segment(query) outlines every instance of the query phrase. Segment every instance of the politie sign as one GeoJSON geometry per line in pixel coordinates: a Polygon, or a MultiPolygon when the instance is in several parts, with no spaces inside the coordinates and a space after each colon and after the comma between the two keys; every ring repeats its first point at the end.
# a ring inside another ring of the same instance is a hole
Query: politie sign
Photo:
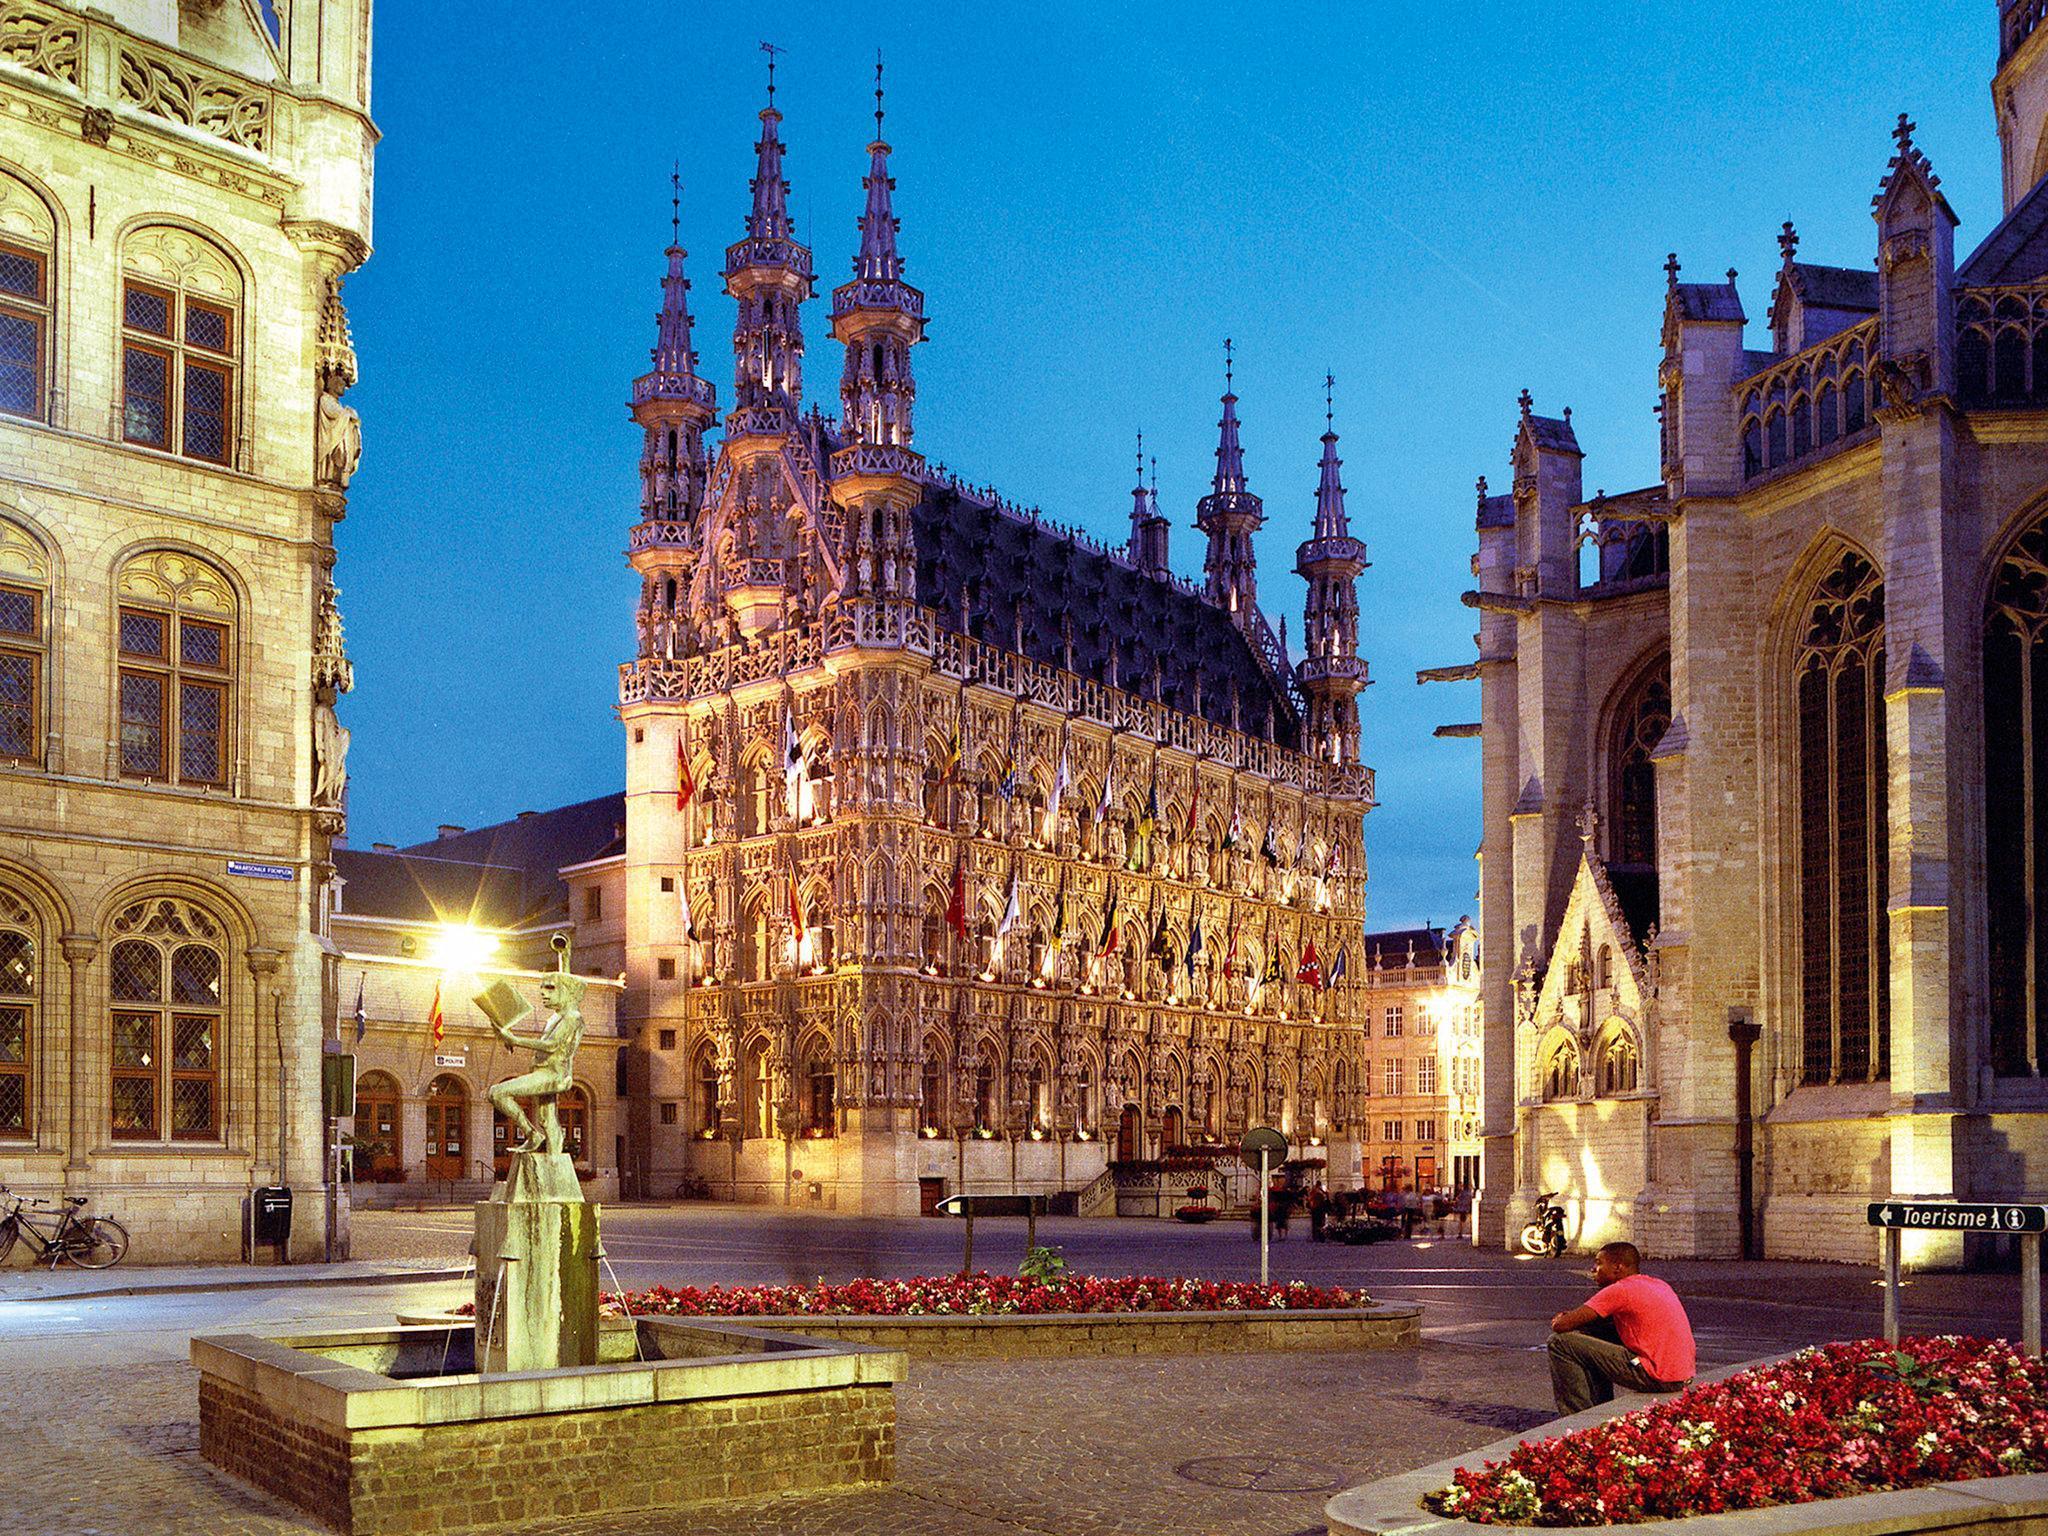
{"type": "Polygon", "coordinates": [[[2048,1206],[2029,1204],[1972,1204],[1944,1202],[1889,1201],[1869,1203],[1867,1210],[1868,1225],[1876,1228],[2022,1234],[2038,1234],[2048,1231],[2048,1206]]]}

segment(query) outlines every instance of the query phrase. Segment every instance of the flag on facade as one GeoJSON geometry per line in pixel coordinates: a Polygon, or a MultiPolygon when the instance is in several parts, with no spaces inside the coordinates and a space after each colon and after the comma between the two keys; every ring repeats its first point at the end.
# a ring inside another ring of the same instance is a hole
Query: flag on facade
{"type": "Polygon", "coordinates": [[[1191,838],[1198,828],[1200,787],[1199,776],[1197,775],[1191,780],[1191,793],[1184,833],[1191,838]]]}
{"type": "Polygon", "coordinates": [[[355,1031],[355,1039],[358,1046],[363,1043],[366,1031],[365,989],[366,973],[359,973],[359,984],[354,1013],[355,1031]]]}
{"type": "Polygon", "coordinates": [[[1226,851],[1234,850],[1241,845],[1243,837],[1241,811],[1233,805],[1232,815],[1221,844],[1222,849],[1226,851]]]}
{"type": "Polygon", "coordinates": [[[1022,925],[1019,878],[1014,871],[1004,911],[997,927],[996,936],[999,941],[1006,938],[1010,933],[1022,925]]]}
{"type": "Polygon", "coordinates": [[[1192,975],[1204,948],[1204,936],[1199,914],[1193,914],[1191,905],[1191,919],[1190,936],[1185,961],[1186,970],[1192,975]]]}
{"type": "Polygon", "coordinates": [[[1069,765],[1067,751],[1063,745],[1044,821],[1044,838],[1051,842],[1056,831],[1061,800],[1069,782],[1069,765]]]}
{"type": "Polygon", "coordinates": [[[1223,973],[1226,979],[1235,977],[1239,942],[1239,921],[1235,908],[1233,907],[1227,935],[1226,955],[1223,966],[1223,973]]]}
{"type": "Polygon", "coordinates": [[[1068,916],[1066,895],[1063,887],[1059,894],[1051,932],[1046,948],[1045,959],[1042,966],[1042,975],[1049,981],[1055,974],[1059,957],[1064,947],[1068,916]]]}
{"type": "Polygon", "coordinates": [[[786,795],[789,815],[794,819],[799,813],[799,788],[804,762],[804,755],[800,740],[794,727],[793,714],[786,708],[784,740],[786,795]]]}
{"type": "Polygon", "coordinates": [[[1111,813],[1113,800],[1114,752],[1106,765],[1102,788],[1096,812],[1097,822],[1106,823],[1111,813]]]}
{"type": "Polygon", "coordinates": [[[1269,823],[1265,830],[1260,852],[1262,859],[1271,866],[1277,866],[1280,858],[1274,827],[1269,823]]]}
{"type": "Polygon", "coordinates": [[[1323,981],[1320,960],[1317,954],[1313,939],[1309,939],[1296,974],[1296,981],[1310,987],[1312,991],[1321,992],[1323,985],[1323,981]]]}
{"type": "Polygon", "coordinates": [[[683,736],[679,731],[676,740],[676,808],[680,811],[686,809],[697,789],[697,783],[691,769],[683,736]]]}
{"type": "Polygon", "coordinates": [[[1331,966],[1326,982],[1328,988],[1334,989],[1348,974],[1348,944],[1340,946],[1339,952],[1331,966]]]}
{"type": "Polygon", "coordinates": [[[793,938],[800,941],[804,928],[798,893],[798,876],[793,856],[789,864],[787,879],[788,901],[788,913],[791,924],[793,938]]]}
{"type": "Polygon", "coordinates": [[[1118,893],[1113,885],[1105,908],[1102,927],[1097,948],[1098,958],[1107,956],[1115,950],[1120,940],[1120,933],[1117,920],[1119,904],[1118,893]]]}
{"type": "Polygon", "coordinates": [[[963,748],[960,719],[956,716],[943,750],[940,765],[940,782],[952,782],[957,776],[961,764],[963,748]]]}
{"type": "Polygon", "coordinates": [[[683,937],[686,942],[697,942],[699,938],[695,916],[690,894],[681,874],[676,877],[678,884],[678,895],[683,937]]]}
{"type": "Polygon", "coordinates": [[[968,936],[967,906],[967,891],[964,864],[964,855],[957,856],[946,914],[946,922],[959,938],[964,939],[968,936]]]}
{"type": "Polygon", "coordinates": [[[1142,847],[1148,842],[1158,823],[1159,813],[1156,778],[1148,793],[1147,802],[1138,819],[1136,827],[1136,835],[1142,847]]]}
{"type": "Polygon", "coordinates": [[[1285,973],[1280,947],[1269,944],[1265,966],[1261,978],[1261,985],[1276,984],[1284,980],[1285,973]]]}
{"type": "Polygon", "coordinates": [[[1164,967],[1171,967],[1174,958],[1172,941],[1163,904],[1159,911],[1147,953],[1164,967]]]}
{"type": "Polygon", "coordinates": [[[1010,741],[1002,759],[997,793],[1006,800],[1014,798],[1018,785],[1018,749],[1017,732],[1013,729],[1010,741]]]}
{"type": "Polygon", "coordinates": [[[430,1011],[430,1032],[433,1043],[438,1046],[445,1040],[446,1029],[442,1003],[442,984],[437,980],[430,1011]]]}

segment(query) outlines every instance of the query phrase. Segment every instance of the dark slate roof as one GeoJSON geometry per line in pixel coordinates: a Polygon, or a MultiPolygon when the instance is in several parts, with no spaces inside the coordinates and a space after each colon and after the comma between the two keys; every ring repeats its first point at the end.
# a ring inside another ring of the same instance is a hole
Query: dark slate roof
{"type": "Polygon", "coordinates": [[[1716,321],[1742,323],[1747,319],[1733,283],[1700,284],[1681,283],[1675,285],[1672,291],[1680,319],[1691,321],[1716,321]]]}
{"type": "Polygon", "coordinates": [[[1794,288],[1806,305],[1815,308],[1875,313],[1879,306],[1878,273],[1873,269],[1851,269],[1805,263],[1794,263],[1791,269],[1794,288]]]}
{"type": "Polygon", "coordinates": [[[1407,965],[1412,944],[1415,963],[1426,967],[1441,963],[1447,935],[1443,928],[1426,926],[1369,933],[1364,937],[1364,954],[1368,966],[1398,967],[1407,965]]]}
{"type": "Polygon", "coordinates": [[[622,792],[546,811],[525,813],[509,821],[433,839],[394,851],[336,849],[336,867],[348,883],[343,892],[343,912],[420,921],[471,921],[483,926],[514,927],[562,919],[567,913],[566,890],[558,870],[623,850],[625,814],[622,792]]]}
{"type": "Polygon", "coordinates": [[[1531,414],[1524,418],[1536,447],[1541,450],[1568,452],[1574,454],[1582,453],[1568,419],[1550,418],[1531,414]]]}
{"type": "Polygon", "coordinates": [[[1022,620],[1022,654],[1049,666],[1066,665],[1063,619],[1072,623],[1072,671],[1106,684],[1112,642],[1117,648],[1118,686],[1149,698],[1155,661],[1162,670],[1162,703],[1194,714],[1196,678],[1201,676],[1200,714],[1215,724],[1230,725],[1230,682],[1238,684],[1240,729],[1261,735],[1269,702],[1273,707],[1279,744],[1297,747],[1301,726],[1292,700],[1224,611],[1179,585],[1141,573],[1103,549],[942,483],[928,483],[914,516],[918,601],[935,610],[945,628],[961,630],[964,595],[972,636],[1005,650],[1016,648],[1018,619],[1022,620]]]}
{"type": "Polygon", "coordinates": [[[1477,526],[1482,529],[1493,528],[1505,528],[1514,526],[1515,514],[1513,498],[1509,495],[1483,497],[1478,505],[1477,526]]]}
{"type": "Polygon", "coordinates": [[[1957,286],[1990,286],[2030,282],[2048,274],[2048,178],[2038,182],[1962,264],[1954,275],[1957,286]]]}
{"type": "Polygon", "coordinates": [[[343,883],[341,913],[346,916],[375,916],[422,923],[463,922],[491,928],[515,928],[540,918],[535,912],[536,898],[519,870],[393,851],[336,849],[333,858],[343,883]]]}

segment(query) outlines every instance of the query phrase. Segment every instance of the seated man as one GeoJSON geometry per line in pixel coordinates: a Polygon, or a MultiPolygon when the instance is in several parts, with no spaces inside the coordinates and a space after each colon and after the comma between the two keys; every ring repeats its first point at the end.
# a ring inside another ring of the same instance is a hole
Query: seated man
{"type": "Polygon", "coordinates": [[[1688,1384],[1696,1370],[1695,1342],[1685,1310],[1672,1288],[1665,1281],[1640,1273],[1641,1254],[1631,1242],[1611,1242],[1597,1251],[1594,1278],[1601,1288],[1584,1304],[1553,1317],[1549,1353],[1555,1399],[1560,1414],[1571,1414],[1612,1399],[1616,1386],[1649,1393],[1671,1393],[1688,1384]]]}

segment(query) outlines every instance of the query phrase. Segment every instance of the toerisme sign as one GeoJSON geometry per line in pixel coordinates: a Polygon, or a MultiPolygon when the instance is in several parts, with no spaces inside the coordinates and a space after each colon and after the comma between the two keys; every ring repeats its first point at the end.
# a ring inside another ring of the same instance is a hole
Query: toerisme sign
{"type": "Polygon", "coordinates": [[[2048,1233],[2048,1206],[2029,1204],[1974,1204],[1943,1202],[1888,1201],[1868,1204],[1868,1224],[1876,1228],[2022,1234],[2048,1233]]]}

